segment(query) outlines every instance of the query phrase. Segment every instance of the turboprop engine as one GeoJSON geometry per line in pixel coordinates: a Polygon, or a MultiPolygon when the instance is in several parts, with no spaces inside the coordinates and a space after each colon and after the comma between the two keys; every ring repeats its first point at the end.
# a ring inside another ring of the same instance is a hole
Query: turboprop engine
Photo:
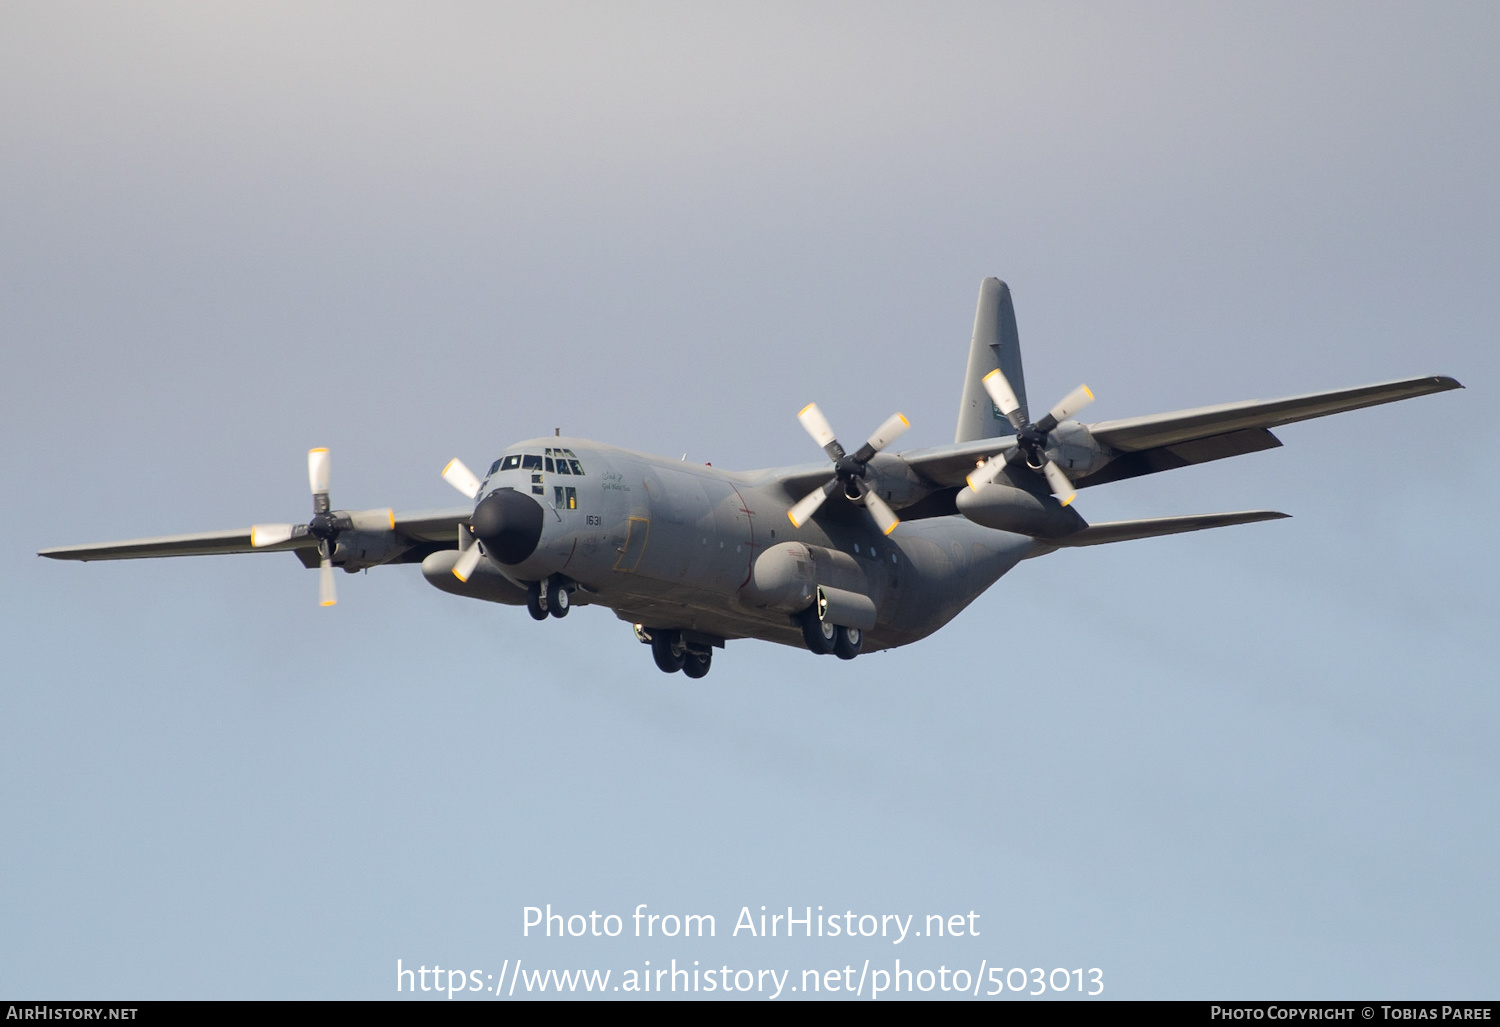
{"type": "Polygon", "coordinates": [[[990,528],[1040,538],[1057,538],[1072,534],[1087,527],[1087,521],[1071,506],[1065,506],[1054,496],[1041,496],[1007,485],[991,483],[980,486],[978,491],[968,487],[959,492],[955,502],[959,512],[971,521],[990,528]]]}

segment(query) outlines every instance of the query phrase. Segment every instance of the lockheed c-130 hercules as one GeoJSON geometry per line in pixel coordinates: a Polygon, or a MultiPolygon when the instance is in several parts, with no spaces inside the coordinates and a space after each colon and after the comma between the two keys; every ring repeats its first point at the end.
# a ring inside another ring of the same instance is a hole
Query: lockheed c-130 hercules
{"type": "Polygon", "coordinates": [[[845,449],[815,403],[803,408],[798,419],[831,462],[739,473],[647,455],[581,439],[543,436],[507,447],[480,479],[455,458],[442,475],[471,501],[457,508],[409,513],[334,510],[330,501],[328,450],[315,448],[307,456],[314,514],[306,524],[258,524],[249,528],[42,550],[41,556],[80,561],[288,550],[319,572],[321,603],[335,603],[334,567],[350,572],[388,564],[419,563],[426,580],[447,593],[526,608],[536,620],[565,616],[574,605],[603,605],[631,624],[662,670],[702,678],[725,641],[751,637],[851,659],[861,653],[914,643],[941,628],[1020,561],[1058,550],[1287,517],[1278,511],[1258,510],[1088,524],[1072,503],[1078,489],[1281,446],[1271,427],[1459,387],[1450,377],[1430,376],[1264,401],[1250,401],[1088,424],[1073,419],[1094,397],[1083,385],[1036,420],[1029,413],[1013,307],[1007,286],[993,277],[982,282],[953,444],[892,453],[889,448],[909,425],[896,413],[854,450],[845,449]]]}

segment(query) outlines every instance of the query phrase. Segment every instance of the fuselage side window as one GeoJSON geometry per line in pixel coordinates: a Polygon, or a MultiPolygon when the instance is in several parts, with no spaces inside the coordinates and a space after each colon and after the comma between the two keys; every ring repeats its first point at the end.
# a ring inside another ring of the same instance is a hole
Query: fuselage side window
{"type": "Polygon", "coordinates": [[[572,510],[577,510],[577,490],[573,487],[565,487],[565,492],[567,509],[572,510]]]}

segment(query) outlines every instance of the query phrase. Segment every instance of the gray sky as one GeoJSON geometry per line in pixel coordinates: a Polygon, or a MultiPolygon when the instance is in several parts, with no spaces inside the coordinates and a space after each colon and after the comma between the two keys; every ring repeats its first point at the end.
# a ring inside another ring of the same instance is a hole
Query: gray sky
{"type": "Polygon", "coordinates": [[[620,970],[669,960],[793,969],[871,965],[1103,967],[1108,997],[1495,997],[1500,704],[1493,667],[1494,376],[1500,12],[1491,4],[1023,5],[45,5],[0,9],[0,417],[6,534],[0,627],[0,995],[36,997],[387,997],[396,961],[497,972],[503,960],[620,970]],[[1468,390],[1283,429],[1284,449],[1085,491],[1078,504],[1090,520],[1271,506],[1294,520],[1060,554],[1021,566],[933,639],[847,664],[751,641],[731,644],[702,683],[660,674],[623,624],[597,609],[554,623],[437,593],[411,567],[340,580],[340,606],[318,609],[315,578],[288,555],[61,566],[32,555],[44,546],[294,519],[306,513],[305,449],[330,446],[336,505],[451,506],[439,469],[455,454],[478,467],[516,438],[563,432],[736,468],[816,460],[794,412],[814,398],[846,434],[904,410],[915,446],[951,440],[978,282],[993,273],[1013,286],[1032,397],[1045,403],[1086,379],[1100,419],[1433,373],[1456,375],[1468,390]],[[885,942],[724,938],[742,905],[897,913],[980,912],[981,938],[885,942]],[[713,912],[721,937],[705,943],[521,939],[521,907],[549,903],[561,910],[713,912]]]}

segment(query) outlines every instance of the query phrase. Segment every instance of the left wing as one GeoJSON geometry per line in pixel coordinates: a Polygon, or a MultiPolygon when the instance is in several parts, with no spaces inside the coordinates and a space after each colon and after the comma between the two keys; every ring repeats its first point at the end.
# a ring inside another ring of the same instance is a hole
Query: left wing
{"type": "MultiPolygon", "coordinates": [[[[54,559],[88,561],[304,550],[318,548],[318,539],[304,535],[270,545],[256,547],[251,545],[251,527],[241,529],[173,535],[104,543],[57,547],[41,550],[38,555],[54,559]]],[[[392,530],[396,544],[406,543],[408,548],[420,547],[425,553],[437,548],[457,548],[457,528],[473,514],[468,506],[395,515],[392,530]]]]}
{"type": "MultiPolygon", "coordinates": [[[[1276,447],[1281,444],[1268,429],[1289,423],[1464,387],[1449,376],[1428,376],[1283,398],[1232,403],[1085,425],[1093,440],[1114,454],[1110,463],[1091,474],[1073,480],[1078,488],[1276,447]]],[[[941,487],[962,488],[977,461],[1006,451],[1016,443],[1013,435],[903,452],[897,455],[919,476],[941,487]]]]}
{"type": "Polygon", "coordinates": [[[1463,387],[1457,380],[1446,376],[1428,376],[1264,401],[1246,401],[1092,424],[1087,427],[1094,438],[1118,451],[1135,452],[1252,429],[1267,429],[1294,422],[1463,387]]]}

